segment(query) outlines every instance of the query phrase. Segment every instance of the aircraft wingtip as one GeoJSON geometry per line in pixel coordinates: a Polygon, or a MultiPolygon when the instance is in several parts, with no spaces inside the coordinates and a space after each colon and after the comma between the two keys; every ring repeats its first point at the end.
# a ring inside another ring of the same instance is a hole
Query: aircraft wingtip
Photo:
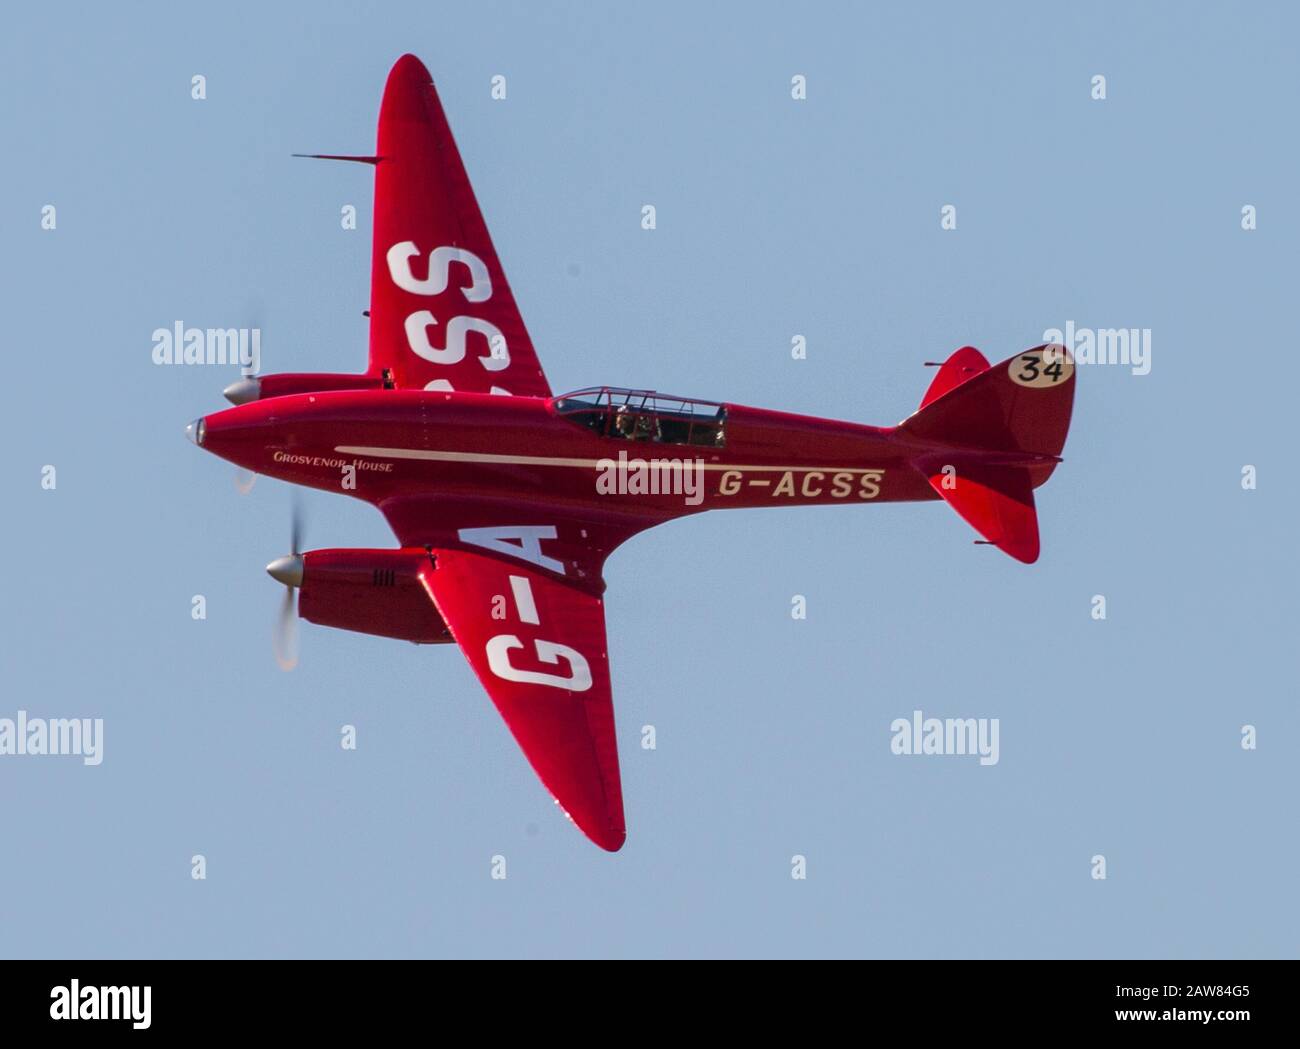
{"type": "Polygon", "coordinates": [[[431,80],[431,76],[422,61],[412,53],[404,53],[393,65],[390,76],[402,75],[420,77],[427,81],[431,80]]]}
{"type": "Polygon", "coordinates": [[[604,850],[611,853],[620,851],[626,840],[626,828],[620,824],[614,825],[585,827],[580,824],[581,828],[590,840],[604,850]]]}
{"type": "Polygon", "coordinates": [[[626,840],[626,831],[618,831],[596,841],[599,846],[606,851],[613,853],[620,851],[626,840]]]}

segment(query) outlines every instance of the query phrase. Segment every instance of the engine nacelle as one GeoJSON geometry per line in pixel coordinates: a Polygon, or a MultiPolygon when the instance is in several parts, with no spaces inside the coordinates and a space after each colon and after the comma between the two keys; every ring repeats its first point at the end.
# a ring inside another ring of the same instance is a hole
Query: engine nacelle
{"type": "Polygon", "coordinates": [[[453,643],[453,639],[424,585],[423,575],[432,570],[429,553],[419,548],[394,550],[368,549],[327,549],[304,553],[298,601],[299,616],[311,622],[341,629],[426,644],[453,643]]]}
{"type": "Polygon", "coordinates": [[[238,405],[254,401],[295,394],[350,390],[382,389],[386,387],[386,378],[369,376],[331,373],[284,373],[245,377],[226,387],[222,394],[233,404],[238,405]]]}

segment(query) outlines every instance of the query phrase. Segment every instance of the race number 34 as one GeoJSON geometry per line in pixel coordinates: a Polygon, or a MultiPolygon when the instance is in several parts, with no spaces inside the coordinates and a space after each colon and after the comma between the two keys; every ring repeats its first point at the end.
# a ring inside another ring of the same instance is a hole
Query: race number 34
{"type": "Polygon", "coordinates": [[[1052,388],[1068,380],[1073,374],[1074,362],[1063,346],[1047,346],[1018,355],[1012,359],[1008,367],[1008,373],[1013,382],[1021,386],[1036,389],[1052,388]]]}

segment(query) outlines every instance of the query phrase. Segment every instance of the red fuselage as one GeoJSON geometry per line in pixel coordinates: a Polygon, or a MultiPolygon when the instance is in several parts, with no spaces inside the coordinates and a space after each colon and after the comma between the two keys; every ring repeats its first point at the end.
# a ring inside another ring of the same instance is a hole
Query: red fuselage
{"type": "Polygon", "coordinates": [[[598,433],[557,410],[555,399],[431,391],[363,390],[298,394],[249,403],[204,418],[202,447],[247,469],[293,483],[348,494],[378,505],[393,496],[426,495],[485,497],[511,496],[558,508],[584,506],[612,512],[631,511],[663,519],[711,509],[726,508],[932,500],[938,497],[925,476],[910,466],[915,457],[938,450],[935,445],[901,437],[896,430],[726,404],[724,434],[711,445],[666,443],[648,434],[598,433]]]}

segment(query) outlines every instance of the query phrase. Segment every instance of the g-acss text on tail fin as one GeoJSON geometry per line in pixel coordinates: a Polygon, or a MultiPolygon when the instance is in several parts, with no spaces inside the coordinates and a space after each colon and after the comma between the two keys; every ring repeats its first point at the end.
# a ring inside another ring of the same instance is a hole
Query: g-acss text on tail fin
{"type": "Polygon", "coordinates": [[[1038,559],[1040,544],[1033,490],[1046,481],[1061,458],[1073,406],[1075,364],[1065,347],[1046,344],[1026,351],[991,367],[977,350],[967,346],[953,354],[940,370],[916,413],[899,425],[899,434],[915,441],[918,447],[912,466],[924,473],[937,493],[987,541],[1025,564],[1038,559]]]}

